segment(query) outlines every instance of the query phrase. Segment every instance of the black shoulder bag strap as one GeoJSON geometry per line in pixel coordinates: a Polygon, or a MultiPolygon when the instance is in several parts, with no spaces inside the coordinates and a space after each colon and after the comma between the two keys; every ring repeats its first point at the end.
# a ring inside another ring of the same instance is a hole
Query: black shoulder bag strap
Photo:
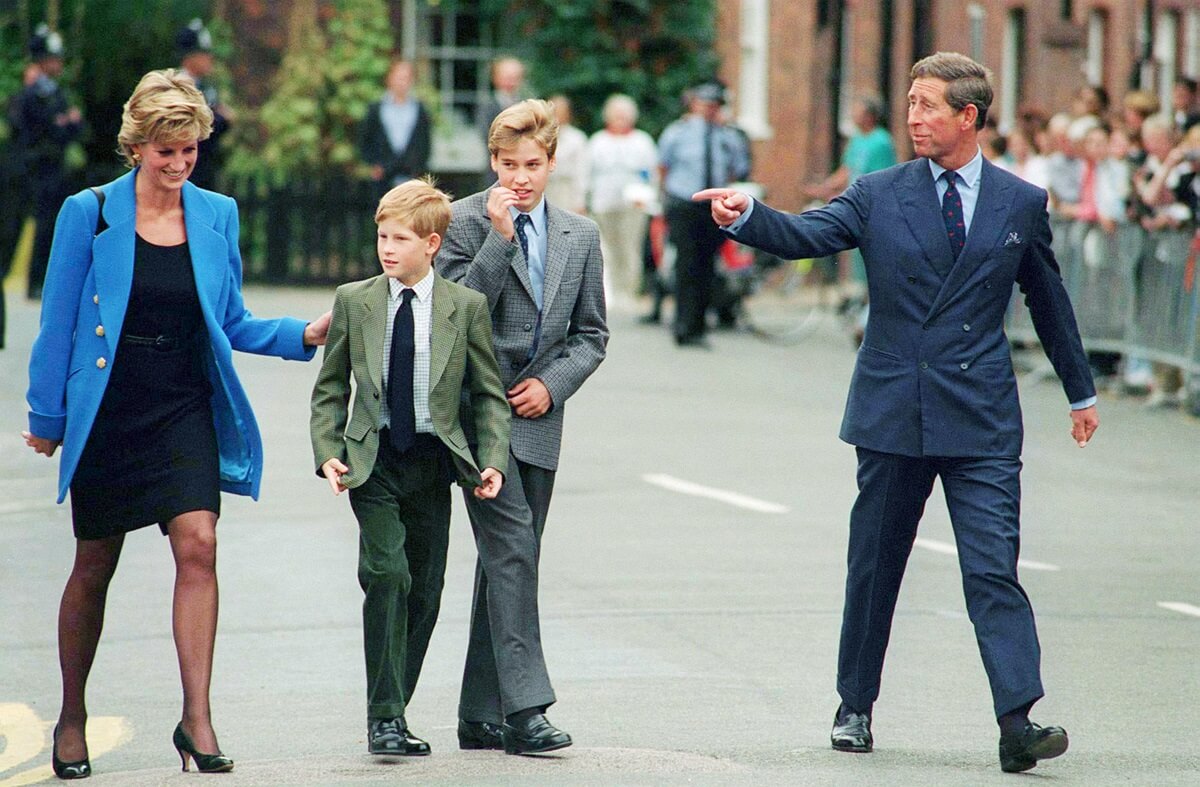
{"type": "Polygon", "coordinates": [[[90,191],[95,195],[98,202],[98,215],[94,235],[97,236],[109,227],[103,216],[102,211],[105,200],[105,194],[100,187],[90,187],[90,191]]]}

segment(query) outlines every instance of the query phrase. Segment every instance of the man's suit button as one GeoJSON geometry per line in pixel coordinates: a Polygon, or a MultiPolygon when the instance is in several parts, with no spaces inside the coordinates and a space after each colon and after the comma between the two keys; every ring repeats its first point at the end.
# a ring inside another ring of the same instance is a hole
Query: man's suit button
{"type": "Polygon", "coordinates": [[[525,323],[523,326],[523,330],[527,332],[531,331],[533,327],[532,323],[525,323]]]}
{"type": "Polygon", "coordinates": [[[906,280],[910,283],[915,283],[917,280],[915,276],[911,275],[909,275],[906,280]]]}
{"type": "Polygon", "coordinates": [[[968,332],[972,329],[971,328],[970,324],[964,323],[963,326],[963,330],[967,332],[968,332]]]}
{"type": "Polygon", "coordinates": [[[107,368],[107,360],[103,357],[99,357],[96,362],[96,366],[101,369],[107,368]]]}
{"type": "Polygon", "coordinates": [[[375,392],[373,395],[375,400],[379,400],[380,399],[380,395],[379,392],[375,392]]]}
{"type": "Polygon", "coordinates": [[[921,369],[927,369],[928,367],[928,363],[926,362],[920,362],[919,366],[920,366],[921,369]]]}
{"type": "Polygon", "coordinates": [[[101,325],[102,326],[97,326],[95,330],[95,334],[99,337],[105,337],[105,328],[101,325]]]}
{"type": "Polygon", "coordinates": [[[960,369],[966,371],[969,367],[969,363],[965,362],[964,362],[960,364],[960,369]]]}
{"type": "Polygon", "coordinates": [[[511,360],[510,363],[510,367],[514,369],[519,369],[521,366],[521,362],[518,360],[511,360]]]}

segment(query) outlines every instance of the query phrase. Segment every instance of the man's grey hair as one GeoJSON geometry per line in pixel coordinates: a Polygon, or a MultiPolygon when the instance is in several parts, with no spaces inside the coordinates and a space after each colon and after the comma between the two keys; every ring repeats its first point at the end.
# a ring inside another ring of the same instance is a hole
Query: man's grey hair
{"type": "Polygon", "coordinates": [[[993,99],[990,70],[967,56],[953,52],[937,52],[918,61],[911,69],[910,79],[927,78],[939,79],[947,83],[945,94],[946,101],[955,112],[959,112],[972,103],[977,107],[978,113],[975,123],[976,130],[984,128],[989,107],[993,99]]]}
{"type": "Polygon", "coordinates": [[[860,94],[855,98],[855,102],[860,106],[871,116],[873,121],[876,126],[881,125],[883,118],[884,109],[882,99],[876,95],[872,94],[860,94]]]}

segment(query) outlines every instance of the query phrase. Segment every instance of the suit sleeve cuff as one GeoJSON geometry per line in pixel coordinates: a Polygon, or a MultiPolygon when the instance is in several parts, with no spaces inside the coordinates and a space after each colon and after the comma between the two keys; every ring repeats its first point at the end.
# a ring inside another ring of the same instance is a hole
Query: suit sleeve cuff
{"type": "Polygon", "coordinates": [[[751,199],[750,204],[740,217],[731,224],[722,228],[723,231],[732,236],[736,236],[738,232],[748,220],[754,210],[755,201],[751,199]]]}
{"type": "Polygon", "coordinates": [[[1092,396],[1076,402],[1072,402],[1070,406],[1072,411],[1086,409],[1095,405],[1098,400],[1098,396],[1092,396]]]}

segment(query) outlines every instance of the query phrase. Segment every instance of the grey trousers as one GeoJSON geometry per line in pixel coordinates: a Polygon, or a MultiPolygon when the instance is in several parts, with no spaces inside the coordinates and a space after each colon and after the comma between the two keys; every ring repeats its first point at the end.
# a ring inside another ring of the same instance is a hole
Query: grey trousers
{"type": "Polygon", "coordinates": [[[464,495],[478,550],[470,635],[459,704],[459,718],[470,721],[502,723],[506,714],[538,706],[547,706],[556,701],[544,660],[540,634],[537,579],[540,542],[553,489],[555,472],[518,461],[511,453],[501,493],[492,501],[478,501],[468,489],[464,495]]]}

